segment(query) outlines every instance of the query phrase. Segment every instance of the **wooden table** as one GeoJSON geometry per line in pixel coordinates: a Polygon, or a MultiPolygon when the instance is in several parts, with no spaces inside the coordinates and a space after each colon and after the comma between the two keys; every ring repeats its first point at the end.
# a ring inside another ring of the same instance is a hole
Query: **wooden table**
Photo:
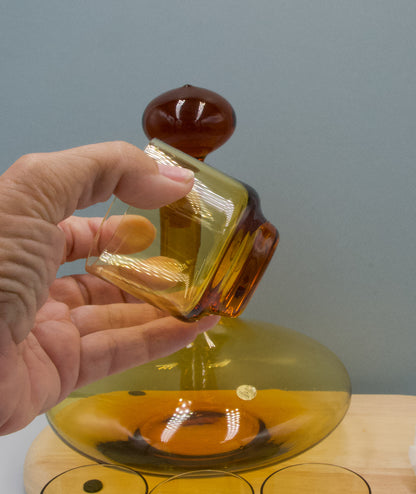
{"type": "MultiPolygon", "coordinates": [[[[240,474],[252,484],[257,494],[264,479],[273,472],[288,465],[309,462],[330,463],[351,469],[364,477],[369,484],[373,494],[416,494],[416,475],[410,465],[408,454],[409,446],[414,442],[416,431],[416,396],[388,395],[353,395],[350,409],[340,426],[327,438],[310,450],[289,461],[264,469],[240,474]]],[[[51,478],[71,468],[93,462],[76,453],[58,439],[48,426],[33,443],[26,456],[24,479],[27,494],[39,494],[42,488],[51,478]]],[[[160,482],[161,478],[144,475],[150,488],[160,482]]]]}

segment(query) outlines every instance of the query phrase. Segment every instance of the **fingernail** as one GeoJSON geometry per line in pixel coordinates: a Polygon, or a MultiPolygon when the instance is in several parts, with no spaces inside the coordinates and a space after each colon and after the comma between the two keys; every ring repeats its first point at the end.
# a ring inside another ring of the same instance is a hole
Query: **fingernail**
{"type": "Polygon", "coordinates": [[[202,332],[212,328],[213,327],[221,320],[220,316],[213,315],[209,315],[209,316],[204,317],[198,321],[198,329],[202,332]]]}
{"type": "Polygon", "coordinates": [[[194,178],[194,173],[191,169],[184,168],[177,166],[163,165],[165,164],[158,163],[158,167],[160,174],[174,181],[179,182],[187,183],[191,182],[194,178]]]}

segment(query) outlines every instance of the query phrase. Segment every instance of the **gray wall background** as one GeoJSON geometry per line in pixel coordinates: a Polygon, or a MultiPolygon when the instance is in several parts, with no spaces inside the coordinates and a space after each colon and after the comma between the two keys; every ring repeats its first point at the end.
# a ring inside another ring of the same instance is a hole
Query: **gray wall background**
{"type": "MultiPolygon", "coordinates": [[[[1,172],[23,153],[62,149],[98,141],[123,139],[144,147],[146,140],[140,125],[141,113],[149,101],[160,93],[189,82],[219,92],[233,104],[238,118],[237,130],[229,142],[206,161],[253,185],[260,193],[265,214],[278,227],[282,237],[275,258],[243,317],[261,319],[301,331],[326,344],[340,357],[350,372],[354,392],[416,394],[416,208],[415,204],[416,160],[416,2],[412,0],[312,0],[150,0],[73,0],[69,2],[38,0],[2,0],[0,4],[0,117],[1,172]]],[[[78,264],[64,267],[62,273],[71,273],[83,268],[78,264]]],[[[107,207],[99,206],[82,214],[102,214],[107,207]]]]}

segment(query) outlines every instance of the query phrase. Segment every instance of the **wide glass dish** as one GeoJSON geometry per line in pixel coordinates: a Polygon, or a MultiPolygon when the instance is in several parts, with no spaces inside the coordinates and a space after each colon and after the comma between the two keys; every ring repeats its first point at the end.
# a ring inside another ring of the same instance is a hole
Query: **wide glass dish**
{"type": "Polygon", "coordinates": [[[306,451],[327,436],[341,421],[349,406],[351,389],[348,373],[336,355],[324,346],[301,333],[263,322],[224,318],[215,328],[197,338],[194,343],[170,356],[105,379],[77,391],[47,414],[50,423],[58,435],[74,449],[100,462],[111,462],[143,472],[166,475],[201,469],[213,469],[236,472],[263,467],[285,460],[306,451]]]}

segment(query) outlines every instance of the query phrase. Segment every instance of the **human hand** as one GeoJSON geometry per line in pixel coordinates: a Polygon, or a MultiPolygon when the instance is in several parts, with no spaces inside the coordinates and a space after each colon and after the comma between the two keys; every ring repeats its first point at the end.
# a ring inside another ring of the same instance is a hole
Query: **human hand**
{"type": "Polygon", "coordinates": [[[108,199],[113,193],[125,202],[144,209],[157,208],[177,200],[189,192],[193,183],[192,173],[187,170],[159,165],[137,148],[127,143],[115,142],[91,145],[53,153],[28,155],[20,158],[0,178],[0,435],[16,431],[63,399],[76,388],[108,375],[174,352],[191,342],[197,335],[213,326],[219,318],[211,316],[194,323],[182,322],[145,303],[132,303],[132,298],[113,286],[90,275],[79,275],[55,279],[60,263],[86,257],[101,220],[97,218],[79,218],[71,216],[74,211],[108,199]]]}

